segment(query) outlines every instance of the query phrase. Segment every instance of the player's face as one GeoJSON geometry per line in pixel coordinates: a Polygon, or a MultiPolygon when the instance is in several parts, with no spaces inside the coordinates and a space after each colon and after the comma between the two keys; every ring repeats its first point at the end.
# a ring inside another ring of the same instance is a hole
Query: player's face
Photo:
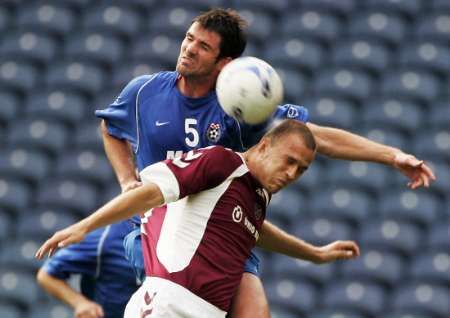
{"type": "Polygon", "coordinates": [[[271,193],[275,193],[295,180],[305,172],[315,157],[315,152],[306,147],[302,139],[293,134],[290,134],[283,138],[284,139],[273,144],[268,141],[262,151],[261,155],[259,180],[266,189],[271,193]]]}
{"type": "Polygon", "coordinates": [[[223,66],[217,59],[218,55],[219,57],[221,38],[218,33],[204,29],[198,22],[194,22],[187,32],[185,37],[181,45],[180,53],[177,61],[176,70],[183,76],[187,78],[192,77],[216,77],[223,66]]]}

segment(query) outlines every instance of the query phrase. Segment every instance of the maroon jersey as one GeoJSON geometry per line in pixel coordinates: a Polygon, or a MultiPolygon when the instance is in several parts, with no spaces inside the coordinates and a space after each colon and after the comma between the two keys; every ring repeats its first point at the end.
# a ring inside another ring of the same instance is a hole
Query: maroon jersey
{"type": "Polygon", "coordinates": [[[259,236],[259,231],[264,219],[269,196],[259,183],[250,173],[242,157],[233,151],[217,146],[189,152],[180,158],[154,164],[141,171],[141,178],[144,183],[152,182],[158,185],[164,197],[166,205],[153,209],[145,214],[141,227],[146,275],[171,280],[224,311],[228,311],[230,301],[240,282],[245,263],[259,236]]]}

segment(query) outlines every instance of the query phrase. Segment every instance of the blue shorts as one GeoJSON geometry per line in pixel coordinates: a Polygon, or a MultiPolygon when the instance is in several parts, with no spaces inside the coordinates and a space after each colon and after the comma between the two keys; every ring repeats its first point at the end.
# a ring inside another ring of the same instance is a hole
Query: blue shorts
{"type": "MultiPolygon", "coordinates": [[[[140,230],[141,229],[137,228],[131,232],[124,238],[124,242],[125,256],[130,263],[133,267],[136,274],[137,279],[142,282],[145,277],[145,270],[142,249],[140,230]]],[[[245,264],[244,271],[255,275],[259,277],[259,265],[260,261],[258,257],[252,252],[251,253],[245,264]]]]}

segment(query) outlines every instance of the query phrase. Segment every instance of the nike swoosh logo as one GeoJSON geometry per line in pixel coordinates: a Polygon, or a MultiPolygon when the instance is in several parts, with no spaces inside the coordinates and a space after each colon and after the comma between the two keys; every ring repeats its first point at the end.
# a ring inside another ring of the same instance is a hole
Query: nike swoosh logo
{"type": "Polygon", "coordinates": [[[156,126],[162,126],[166,125],[170,123],[169,121],[165,122],[162,122],[156,121],[156,126]]]}

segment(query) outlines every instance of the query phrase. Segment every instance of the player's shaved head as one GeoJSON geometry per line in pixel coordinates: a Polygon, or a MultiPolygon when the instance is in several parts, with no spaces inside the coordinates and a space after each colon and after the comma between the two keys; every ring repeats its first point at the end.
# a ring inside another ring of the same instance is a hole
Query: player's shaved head
{"type": "Polygon", "coordinates": [[[317,147],[314,136],[308,127],[303,123],[297,120],[287,119],[275,126],[267,132],[264,136],[264,138],[268,138],[271,142],[271,144],[282,142],[283,138],[284,137],[290,134],[298,135],[302,138],[307,148],[313,151],[315,151],[317,147]]]}

